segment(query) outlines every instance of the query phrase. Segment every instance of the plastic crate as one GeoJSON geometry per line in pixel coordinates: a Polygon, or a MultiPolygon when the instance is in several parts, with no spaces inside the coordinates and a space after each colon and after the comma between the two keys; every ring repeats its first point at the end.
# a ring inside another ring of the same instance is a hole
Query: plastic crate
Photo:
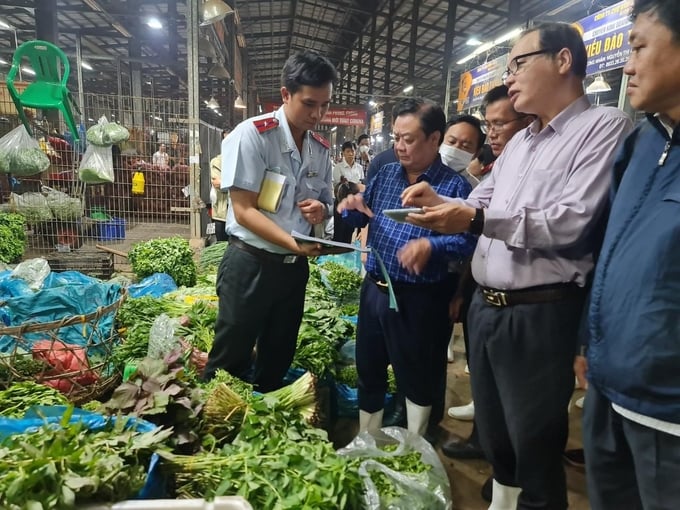
{"type": "Polygon", "coordinates": [[[107,279],[111,277],[114,270],[113,255],[109,253],[95,252],[90,251],[86,252],[76,251],[69,252],[60,252],[49,254],[45,257],[52,271],[58,272],[67,271],[77,271],[90,276],[102,279],[107,279]]]}
{"type": "Polygon", "coordinates": [[[126,231],[126,219],[114,217],[107,221],[99,222],[99,241],[123,240],[125,239],[126,231]]]}

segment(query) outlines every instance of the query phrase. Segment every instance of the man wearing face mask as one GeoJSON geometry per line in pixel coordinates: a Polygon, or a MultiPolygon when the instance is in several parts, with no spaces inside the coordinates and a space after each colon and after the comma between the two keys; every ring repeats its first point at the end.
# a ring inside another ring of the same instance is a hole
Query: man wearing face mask
{"type": "Polygon", "coordinates": [[[481,153],[485,138],[480,121],[475,117],[468,115],[461,115],[447,122],[444,139],[439,151],[444,164],[459,173],[459,175],[467,180],[473,188],[479,183],[479,179],[469,173],[467,169],[470,162],[481,153]]]}
{"type": "Polygon", "coordinates": [[[357,141],[358,147],[358,151],[357,158],[358,162],[363,168],[363,176],[364,180],[366,179],[368,168],[372,159],[372,154],[370,148],[370,136],[364,133],[358,137],[357,141]]]}

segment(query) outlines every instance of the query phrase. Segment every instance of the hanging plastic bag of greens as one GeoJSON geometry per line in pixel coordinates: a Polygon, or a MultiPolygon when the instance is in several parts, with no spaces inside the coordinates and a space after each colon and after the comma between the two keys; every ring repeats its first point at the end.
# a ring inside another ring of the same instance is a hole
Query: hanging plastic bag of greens
{"type": "Polygon", "coordinates": [[[87,129],[86,138],[89,143],[102,147],[105,147],[125,141],[129,138],[129,133],[127,129],[114,122],[109,122],[105,116],[101,116],[97,123],[98,124],[87,129]]]}
{"type": "Polygon", "coordinates": [[[114,183],[114,176],[112,152],[111,147],[99,147],[93,144],[89,144],[82,158],[79,169],[79,179],[83,182],[92,184],[105,183],[114,183]]]}
{"type": "Polygon", "coordinates": [[[29,176],[37,174],[47,170],[50,165],[50,161],[48,157],[41,149],[37,141],[31,137],[22,124],[5,135],[0,140],[0,172],[10,173],[16,176],[29,176]]]}

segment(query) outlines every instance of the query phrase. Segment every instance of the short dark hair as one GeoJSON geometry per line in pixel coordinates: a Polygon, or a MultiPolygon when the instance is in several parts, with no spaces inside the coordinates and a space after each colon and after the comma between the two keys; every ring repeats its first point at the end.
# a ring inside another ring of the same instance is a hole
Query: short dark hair
{"type": "Polygon", "coordinates": [[[427,138],[434,132],[440,132],[439,144],[443,141],[445,131],[446,119],[443,109],[436,103],[430,100],[422,98],[405,98],[396,103],[392,111],[393,118],[393,122],[400,116],[411,114],[416,114],[419,118],[421,127],[427,138]]]}
{"type": "Polygon", "coordinates": [[[565,23],[550,22],[539,25],[523,32],[522,37],[533,32],[538,32],[540,48],[556,53],[565,48],[569,50],[572,56],[572,71],[574,75],[583,79],[585,78],[587,65],[587,55],[585,45],[579,31],[569,24],[565,23]]]}
{"type": "Polygon", "coordinates": [[[474,128],[477,133],[478,137],[478,141],[476,145],[476,152],[480,150],[483,146],[486,138],[481,126],[481,121],[477,118],[471,115],[459,115],[452,119],[447,122],[445,126],[445,134],[451,126],[461,123],[466,123],[470,125],[474,128]]]}
{"type": "Polygon", "coordinates": [[[496,102],[501,100],[505,100],[509,99],[508,92],[509,88],[505,85],[500,85],[493,88],[487,92],[483,99],[483,106],[485,107],[496,102]]]}
{"type": "Polygon", "coordinates": [[[680,11],[677,0],[635,0],[631,12],[631,18],[634,22],[638,15],[645,13],[651,14],[655,14],[658,20],[670,30],[676,43],[680,43],[680,11]]]}
{"type": "Polygon", "coordinates": [[[334,84],[338,78],[337,71],[331,62],[325,57],[313,51],[307,50],[294,54],[288,58],[283,67],[281,78],[282,85],[292,94],[296,92],[303,86],[321,87],[329,83],[334,84]]]}
{"type": "Polygon", "coordinates": [[[369,135],[364,133],[364,134],[359,135],[359,136],[357,139],[357,143],[359,144],[365,139],[369,139],[370,142],[370,137],[369,135]]]}
{"type": "Polygon", "coordinates": [[[355,150],[355,147],[353,142],[351,141],[347,141],[343,143],[341,149],[344,152],[346,149],[350,149],[355,150]]]}

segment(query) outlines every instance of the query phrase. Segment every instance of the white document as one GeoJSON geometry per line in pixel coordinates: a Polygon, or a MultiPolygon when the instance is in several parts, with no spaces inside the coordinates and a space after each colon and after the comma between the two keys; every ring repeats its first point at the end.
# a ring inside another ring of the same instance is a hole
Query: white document
{"type": "Polygon", "coordinates": [[[370,248],[363,248],[359,246],[352,244],[318,238],[302,234],[293,230],[290,235],[295,239],[299,241],[316,243],[320,244],[324,246],[329,246],[346,249],[359,251],[365,253],[370,252],[370,248]]]}

